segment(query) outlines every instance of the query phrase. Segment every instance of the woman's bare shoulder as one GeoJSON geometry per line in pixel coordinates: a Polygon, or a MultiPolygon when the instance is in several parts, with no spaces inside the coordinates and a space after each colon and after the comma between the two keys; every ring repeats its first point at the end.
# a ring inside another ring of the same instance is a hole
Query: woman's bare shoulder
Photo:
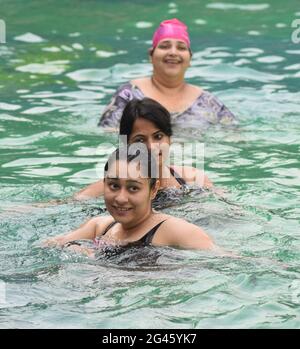
{"type": "Polygon", "coordinates": [[[192,227],[197,229],[198,227],[182,218],[180,218],[172,216],[168,216],[168,217],[164,223],[164,225],[163,223],[165,229],[168,230],[171,228],[173,229],[171,230],[180,230],[185,227],[192,227]]]}
{"type": "Polygon", "coordinates": [[[130,81],[131,84],[140,88],[142,88],[149,84],[150,80],[150,78],[148,77],[141,77],[143,78],[138,78],[130,81]]]}
{"type": "Polygon", "coordinates": [[[93,218],[94,221],[96,225],[96,236],[102,235],[105,230],[114,220],[115,219],[111,216],[99,216],[101,217],[97,217],[93,218]]]}
{"type": "Polygon", "coordinates": [[[197,168],[189,166],[180,166],[174,165],[172,166],[178,175],[180,175],[187,183],[191,183],[195,181],[197,175],[199,170],[197,168]]]}
{"type": "Polygon", "coordinates": [[[199,86],[191,84],[187,84],[187,87],[189,90],[190,91],[198,95],[199,95],[203,92],[205,91],[199,86]]]}
{"type": "Polygon", "coordinates": [[[158,244],[163,245],[167,245],[174,246],[191,249],[209,249],[213,248],[214,244],[212,240],[203,229],[196,225],[188,222],[183,219],[175,217],[172,217],[165,222],[159,236],[157,236],[157,240],[158,244]]]}

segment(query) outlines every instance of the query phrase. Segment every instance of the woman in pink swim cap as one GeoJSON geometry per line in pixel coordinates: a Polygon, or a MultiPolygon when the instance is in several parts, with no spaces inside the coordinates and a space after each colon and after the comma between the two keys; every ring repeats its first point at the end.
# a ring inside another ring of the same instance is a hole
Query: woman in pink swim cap
{"type": "Polygon", "coordinates": [[[173,124],[182,124],[187,125],[190,121],[193,126],[205,127],[211,124],[223,123],[224,124],[231,124],[235,119],[234,115],[225,107],[226,106],[210,93],[195,85],[190,84],[185,81],[185,74],[190,64],[192,56],[191,45],[187,26],[179,20],[175,18],[163,21],[155,31],[152,40],[152,46],[149,50],[149,57],[153,67],[153,72],[152,76],[135,79],[119,87],[108,106],[105,110],[100,120],[99,125],[117,128],[123,111],[127,103],[134,98],[141,99],[146,97],[151,98],[157,101],[161,104],[170,112],[173,124]]]}
{"type": "Polygon", "coordinates": [[[134,81],[148,94],[152,94],[152,98],[157,100],[171,112],[176,112],[185,110],[201,93],[201,89],[195,86],[185,83],[184,78],[185,73],[190,65],[191,57],[190,41],[186,25],[176,19],[163,21],[154,33],[152,41],[152,47],[149,51],[150,59],[153,66],[153,77],[134,81]]]}

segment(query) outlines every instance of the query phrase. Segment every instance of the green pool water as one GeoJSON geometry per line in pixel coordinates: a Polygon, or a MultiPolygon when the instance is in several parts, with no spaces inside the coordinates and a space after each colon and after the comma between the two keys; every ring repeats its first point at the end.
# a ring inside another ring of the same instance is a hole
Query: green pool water
{"type": "Polygon", "coordinates": [[[0,328],[300,328],[300,285],[299,274],[300,252],[300,168],[299,164],[300,130],[299,121],[300,99],[300,43],[292,43],[292,22],[300,16],[299,0],[275,1],[242,0],[223,1],[193,0],[175,1],[82,1],[74,0],[30,1],[0,0],[0,18],[6,23],[6,42],[0,45],[0,328]],[[204,142],[205,146],[205,169],[215,185],[225,190],[225,200],[211,194],[190,194],[179,204],[164,211],[197,223],[210,233],[218,245],[241,256],[241,258],[219,257],[209,253],[165,248],[145,251],[145,256],[138,254],[125,258],[90,260],[64,251],[40,249],[40,244],[45,238],[74,229],[104,204],[102,199],[87,203],[68,203],[46,207],[31,207],[36,203],[65,198],[97,179],[116,136],[95,127],[100,115],[115,89],[123,82],[152,73],[147,52],[154,29],[162,19],[177,17],[188,24],[194,53],[187,80],[214,93],[234,112],[239,120],[238,127],[228,129],[213,127],[208,130],[175,130],[175,140],[204,142]]]}

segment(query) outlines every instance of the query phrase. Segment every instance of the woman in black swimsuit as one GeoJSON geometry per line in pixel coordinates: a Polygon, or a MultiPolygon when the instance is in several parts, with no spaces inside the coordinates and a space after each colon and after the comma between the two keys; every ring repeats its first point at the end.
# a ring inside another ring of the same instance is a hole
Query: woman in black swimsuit
{"type": "Polygon", "coordinates": [[[153,211],[151,202],[155,197],[160,185],[158,178],[157,162],[151,156],[151,152],[145,147],[140,146],[139,150],[132,153],[129,146],[124,151],[118,150],[113,153],[105,166],[104,189],[104,196],[106,207],[111,216],[94,217],[78,229],[67,234],[49,239],[45,244],[49,246],[70,246],[71,249],[86,253],[90,256],[94,256],[96,250],[125,248],[138,245],[171,246],[192,249],[211,249],[216,248],[211,239],[201,228],[182,219],[153,211]],[[84,239],[94,240],[95,248],[90,249],[75,245],[71,246],[74,241],[84,239]]]}
{"type": "MultiPolygon", "coordinates": [[[[175,166],[169,167],[164,164],[169,156],[168,151],[164,152],[161,150],[167,148],[171,143],[172,130],[170,113],[161,105],[157,102],[149,98],[145,98],[141,100],[133,100],[129,102],[124,110],[121,120],[120,125],[119,135],[123,137],[122,140],[126,135],[128,144],[137,143],[143,143],[150,149],[157,148],[159,152],[160,172],[160,184],[159,193],[154,202],[166,201],[161,198],[169,198],[179,196],[178,189],[181,194],[186,191],[187,186],[196,186],[199,188],[210,188],[214,185],[203,172],[193,167],[183,166],[175,166]]],[[[73,196],[77,200],[83,200],[97,197],[103,195],[104,187],[103,179],[90,185],[73,196]]]]}

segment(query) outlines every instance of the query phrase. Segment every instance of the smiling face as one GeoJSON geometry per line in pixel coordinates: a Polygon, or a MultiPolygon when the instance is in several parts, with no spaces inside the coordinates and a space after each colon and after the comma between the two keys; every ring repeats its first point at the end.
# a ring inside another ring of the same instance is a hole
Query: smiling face
{"type": "Polygon", "coordinates": [[[180,75],[184,76],[186,69],[189,67],[191,59],[191,53],[188,47],[184,41],[173,39],[168,39],[168,38],[160,41],[152,52],[151,59],[155,73],[162,75],[169,75],[173,76],[180,75]]]}
{"type": "Polygon", "coordinates": [[[137,162],[128,162],[125,160],[116,160],[111,165],[106,174],[104,182],[104,198],[107,209],[117,222],[121,223],[126,228],[134,227],[147,218],[152,211],[151,201],[155,198],[156,193],[160,183],[158,181],[153,188],[150,188],[150,178],[143,178],[137,166],[137,162]],[[121,173],[127,173],[126,177],[121,176],[121,173]]]}
{"type": "Polygon", "coordinates": [[[128,142],[131,144],[140,142],[145,144],[149,150],[153,151],[159,154],[159,165],[161,166],[168,156],[169,152],[168,152],[170,144],[170,137],[168,136],[153,123],[150,121],[140,117],[141,118],[137,118],[133,125],[132,131],[129,138],[128,142]]]}

